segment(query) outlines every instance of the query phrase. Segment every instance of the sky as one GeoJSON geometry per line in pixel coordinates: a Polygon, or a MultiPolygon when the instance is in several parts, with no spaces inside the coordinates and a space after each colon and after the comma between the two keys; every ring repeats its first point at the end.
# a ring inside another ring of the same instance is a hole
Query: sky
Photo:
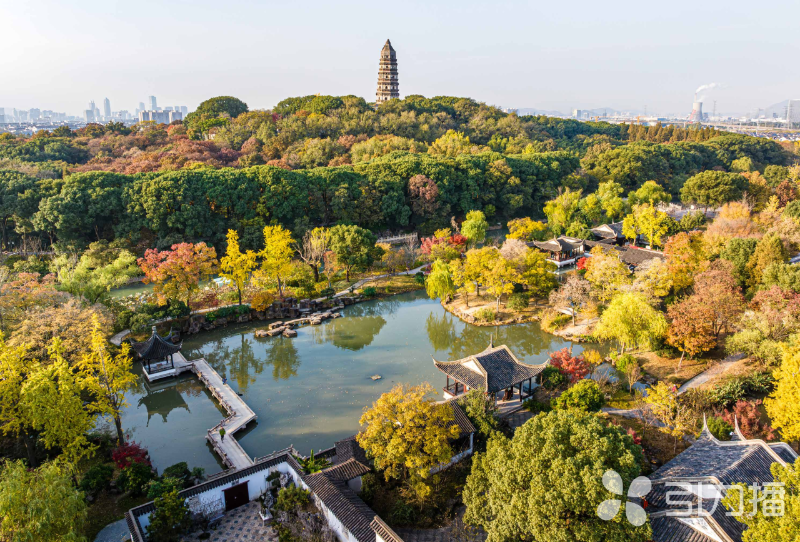
{"type": "Polygon", "coordinates": [[[150,95],[156,95],[159,106],[185,105],[192,109],[205,98],[229,94],[244,100],[251,109],[269,108],[285,97],[313,94],[356,95],[374,102],[380,48],[388,37],[398,53],[400,94],[466,96],[495,106],[569,111],[574,108],[645,109],[650,113],[688,115],[696,87],[714,82],[720,86],[706,94],[704,110],[710,113],[716,100],[718,113],[738,114],[800,96],[800,0],[650,1],[419,1],[226,1],[0,0],[0,107],[52,109],[78,115],[92,99],[102,109],[103,98],[110,98],[112,110],[133,110],[150,95]]]}

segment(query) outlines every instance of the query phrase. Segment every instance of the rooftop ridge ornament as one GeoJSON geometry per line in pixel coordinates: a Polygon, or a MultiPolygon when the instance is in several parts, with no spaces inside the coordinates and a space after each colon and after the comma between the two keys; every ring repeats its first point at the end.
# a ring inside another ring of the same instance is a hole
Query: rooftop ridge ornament
{"type": "Polygon", "coordinates": [[[391,44],[388,38],[380,53],[379,70],[376,97],[376,104],[377,106],[393,98],[399,98],[399,91],[398,74],[396,53],[391,44]]]}

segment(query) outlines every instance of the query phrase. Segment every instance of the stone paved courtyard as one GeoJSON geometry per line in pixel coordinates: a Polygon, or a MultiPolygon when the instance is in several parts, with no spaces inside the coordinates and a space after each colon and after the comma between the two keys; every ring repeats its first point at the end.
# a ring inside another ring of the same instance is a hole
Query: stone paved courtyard
{"type": "MultiPolygon", "coordinates": [[[[263,522],[258,512],[260,506],[258,502],[254,501],[226,513],[223,518],[215,523],[216,529],[210,531],[211,537],[205,540],[209,542],[251,542],[278,541],[278,536],[274,529],[267,524],[263,522]]],[[[187,542],[200,541],[201,532],[198,531],[183,539],[187,542]]]]}

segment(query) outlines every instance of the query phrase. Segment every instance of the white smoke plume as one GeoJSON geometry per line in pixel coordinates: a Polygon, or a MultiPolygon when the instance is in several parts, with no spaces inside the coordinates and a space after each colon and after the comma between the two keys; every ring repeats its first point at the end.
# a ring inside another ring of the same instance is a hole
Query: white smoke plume
{"type": "Polygon", "coordinates": [[[705,95],[703,94],[707,91],[717,88],[721,88],[722,85],[718,83],[711,83],[702,85],[696,89],[695,94],[695,101],[704,101],[705,95]]]}

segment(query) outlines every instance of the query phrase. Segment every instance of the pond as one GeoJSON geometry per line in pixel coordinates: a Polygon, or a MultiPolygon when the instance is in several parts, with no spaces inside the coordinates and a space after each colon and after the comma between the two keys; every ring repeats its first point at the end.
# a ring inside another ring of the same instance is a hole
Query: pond
{"type": "MultiPolygon", "coordinates": [[[[299,328],[297,338],[254,338],[255,329],[266,327],[264,322],[233,325],[187,338],[182,351],[188,360],[204,357],[259,416],[257,421],[235,435],[250,457],[262,456],[293,444],[302,454],[332,446],[335,441],[356,433],[362,409],[398,383],[431,383],[440,395],[446,379],[433,365],[431,357],[448,361],[483,351],[494,334],[494,344],[507,344],[520,360],[530,363],[544,363],[549,352],[571,345],[568,341],[541,331],[538,323],[493,327],[478,327],[466,324],[445,311],[437,300],[430,300],[422,290],[379,300],[368,301],[344,308],[342,318],[325,321],[322,325],[299,328]],[[382,376],[378,381],[370,378],[375,374],[382,376]]],[[[123,426],[132,433],[132,438],[149,449],[154,465],[160,470],[181,460],[205,468],[209,475],[223,468],[205,441],[205,432],[225,415],[195,377],[187,374],[178,379],[150,385],[140,380],[139,388],[127,398],[130,405],[123,415],[123,426]]],[[[575,354],[583,349],[575,344],[575,354]]]]}

